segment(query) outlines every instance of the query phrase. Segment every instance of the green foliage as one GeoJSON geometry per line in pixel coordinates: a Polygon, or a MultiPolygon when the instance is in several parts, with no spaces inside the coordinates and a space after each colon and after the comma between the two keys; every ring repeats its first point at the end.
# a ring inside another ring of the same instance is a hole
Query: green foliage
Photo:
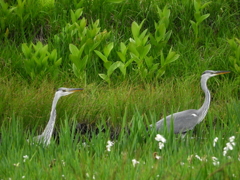
{"type": "Polygon", "coordinates": [[[26,43],[22,44],[22,51],[25,58],[24,61],[24,68],[27,75],[33,80],[37,79],[41,81],[45,78],[47,77],[51,77],[51,79],[55,79],[57,76],[59,72],[59,66],[61,65],[62,59],[63,58],[58,58],[57,52],[56,49],[55,49],[50,52],[49,52],[48,48],[48,44],[44,46],[41,42],[38,42],[35,46],[32,42],[29,46],[26,43]]]}
{"type": "MultiPolygon", "coordinates": [[[[71,9],[71,18],[72,24],[68,23],[62,30],[62,32],[57,35],[54,36],[54,44],[58,45],[58,46],[62,44],[69,44],[70,53],[71,53],[69,56],[73,64],[72,67],[74,73],[76,77],[82,80],[86,81],[87,76],[86,73],[86,68],[89,61],[94,61],[94,50],[98,48],[99,45],[110,35],[106,31],[100,32],[99,21],[98,19],[90,24],[88,24],[86,19],[84,17],[80,18],[82,16],[83,10],[78,8],[75,12],[71,9]]],[[[58,47],[59,51],[64,51],[64,46],[62,47],[58,47]]],[[[99,67],[94,67],[97,68],[99,67]]]]}
{"type": "Polygon", "coordinates": [[[95,52],[100,58],[103,62],[104,67],[107,69],[107,74],[99,74],[100,77],[109,84],[111,83],[110,77],[115,70],[120,66],[120,62],[119,61],[115,62],[110,61],[109,62],[108,57],[114,46],[114,43],[112,42],[110,43],[104,47],[103,51],[103,55],[100,51],[95,50],[95,52]]]}
{"type": "Polygon", "coordinates": [[[206,6],[207,7],[210,3],[211,5],[211,1],[209,2],[207,2],[203,4],[202,5],[200,0],[194,0],[194,7],[195,11],[194,14],[195,22],[191,20],[190,21],[191,24],[194,31],[195,36],[195,40],[197,43],[199,36],[199,31],[201,31],[201,27],[200,26],[204,20],[205,20],[210,16],[209,12],[208,14],[203,14],[202,16],[202,12],[206,6]]]}
{"type": "Polygon", "coordinates": [[[237,38],[231,38],[233,39],[228,39],[228,42],[230,46],[232,54],[233,55],[229,56],[229,60],[232,66],[233,71],[238,74],[240,74],[240,40],[237,38]]]}

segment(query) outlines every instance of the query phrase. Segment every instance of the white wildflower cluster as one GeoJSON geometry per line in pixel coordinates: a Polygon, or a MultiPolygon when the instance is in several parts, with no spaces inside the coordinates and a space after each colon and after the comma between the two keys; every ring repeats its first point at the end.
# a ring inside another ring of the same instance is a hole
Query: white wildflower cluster
{"type": "Polygon", "coordinates": [[[227,156],[226,155],[229,150],[233,150],[233,147],[236,145],[234,141],[235,140],[235,136],[231,136],[229,139],[229,142],[226,143],[226,145],[223,150],[223,156],[227,156]]]}
{"type": "Polygon", "coordinates": [[[30,156],[27,155],[23,156],[23,162],[26,162],[27,159],[29,159],[29,157],[30,156]]]}
{"type": "Polygon", "coordinates": [[[115,143],[109,140],[107,142],[107,147],[106,145],[107,151],[111,152],[109,151],[111,151],[111,148],[114,144],[115,143]]]}
{"type": "Polygon", "coordinates": [[[166,139],[162,136],[163,135],[157,134],[155,138],[155,140],[159,142],[159,149],[162,149],[164,147],[164,143],[166,143],[166,139]]]}
{"type": "MultiPolygon", "coordinates": [[[[86,174],[86,177],[89,178],[90,178],[90,176],[87,172],[86,174]]],[[[95,179],[95,175],[94,176],[93,174],[92,179],[95,179]]]]}
{"type": "Polygon", "coordinates": [[[196,155],[195,154],[195,158],[200,159],[198,160],[202,161],[202,158],[200,156],[196,155]]]}
{"type": "Polygon", "coordinates": [[[213,147],[215,147],[218,140],[218,137],[216,137],[213,142],[213,147]]]}
{"type": "Polygon", "coordinates": [[[219,165],[219,163],[218,158],[214,157],[212,157],[213,165],[215,166],[219,165]]]}
{"type": "Polygon", "coordinates": [[[141,163],[135,159],[133,159],[132,161],[134,168],[136,165],[137,164],[141,163]]]}

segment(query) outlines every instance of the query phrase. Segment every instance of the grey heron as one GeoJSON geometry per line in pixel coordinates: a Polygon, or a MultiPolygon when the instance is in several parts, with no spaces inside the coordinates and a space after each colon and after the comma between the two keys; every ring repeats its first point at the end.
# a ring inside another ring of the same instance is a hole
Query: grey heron
{"type": "Polygon", "coordinates": [[[56,117],[56,107],[57,103],[60,98],[60,97],[68,95],[78,91],[84,90],[81,88],[67,88],[61,87],[56,91],[52,104],[52,106],[50,114],[50,118],[42,134],[35,137],[32,139],[36,142],[43,143],[44,145],[48,145],[50,144],[50,140],[52,135],[55,123],[56,117]]]}
{"type": "MultiPolygon", "coordinates": [[[[211,77],[222,74],[230,73],[230,71],[219,71],[207,70],[205,71],[204,71],[201,77],[201,87],[205,94],[205,99],[203,105],[198,109],[191,109],[175,113],[167,116],[168,117],[163,118],[157,122],[156,123],[154,127],[159,131],[160,130],[164,130],[165,124],[168,131],[173,125],[173,132],[176,134],[180,133],[185,134],[188,130],[192,130],[195,126],[201,122],[202,122],[206,115],[209,108],[211,99],[210,92],[207,87],[207,80],[211,77]]],[[[154,125],[150,125],[151,128],[154,125]]]]}

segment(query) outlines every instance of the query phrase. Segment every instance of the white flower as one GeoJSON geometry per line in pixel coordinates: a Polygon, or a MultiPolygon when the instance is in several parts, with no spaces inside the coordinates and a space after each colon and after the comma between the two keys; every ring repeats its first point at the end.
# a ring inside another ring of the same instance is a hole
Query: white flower
{"type": "Polygon", "coordinates": [[[30,156],[27,155],[23,156],[23,162],[24,162],[28,159],[30,158],[28,157],[30,156]]]}
{"type": "Polygon", "coordinates": [[[135,159],[133,159],[132,161],[134,168],[136,165],[137,164],[141,163],[135,159]]]}
{"type": "Polygon", "coordinates": [[[180,164],[182,167],[185,163],[184,162],[180,162],[180,164]]]}
{"type": "Polygon", "coordinates": [[[212,157],[213,165],[215,166],[219,165],[219,163],[218,158],[214,157],[212,157]]]}
{"type": "Polygon", "coordinates": [[[162,157],[157,155],[155,157],[156,159],[160,159],[162,157]]]}
{"type": "Polygon", "coordinates": [[[163,142],[159,142],[159,149],[162,149],[164,147],[164,143],[163,142]]]}
{"type": "Polygon", "coordinates": [[[227,149],[229,150],[233,150],[233,147],[231,143],[229,141],[226,145],[227,149]]]}
{"type": "Polygon", "coordinates": [[[65,161],[63,159],[62,162],[63,166],[65,166],[65,161]]]}
{"type": "Polygon", "coordinates": [[[223,156],[226,156],[227,152],[225,149],[223,152],[223,156]]]}
{"type": "Polygon", "coordinates": [[[235,138],[235,136],[231,136],[229,139],[230,142],[234,142],[235,138]]]}
{"type": "Polygon", "coordinates": [[[21,164],[19,162],[17,163],[12,164],[16,167],[17,167],[21,164]]]}
{"type": "Polygon", "coordinates": [[[194,156],[201,161],[203,160],[197,155],[194,156]]]}
{"type": "Polygon", "coordinates": [[[166,139],[162,136],[163,135],[157,134],[155,138],[155,140],[163,143],[166,143],[166,139]]]}
{"type": "Polygon", "coordinates": [[[111,151],[111,146],[115,145],[114,144],[114,142],[113,142],[109,140],[107,142],[107,147],[106,145],[107,151],[111,151]]]}
{"type": "Polygon", "coordinates": [[[213,142],[213,147],[215,147],[217,140],[218,142],[218,137],[216,137],[213,142]]]}
{"type": "Polygon", "coordinates": [[[22,176],[22,179],[26,178],[24,177],[26,176],[22,176]]]}

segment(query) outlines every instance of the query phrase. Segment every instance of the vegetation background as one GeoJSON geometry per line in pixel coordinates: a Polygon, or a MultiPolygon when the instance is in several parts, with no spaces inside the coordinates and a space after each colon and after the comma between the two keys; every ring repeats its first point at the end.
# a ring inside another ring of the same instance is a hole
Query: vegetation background
{"type": "Polygon", "coordinates": [[[240,57],[240,1],[232,0],[201,1],[197,0],[164,0],[160,1],[148,0],[94,0],[90,1],[82,0],[36,0],[0,0],[0,117],[0,179],[167,179],[238,179],[240,175],[239,125],[240,113],[239,91],[240,57]],[[231,74],[215,77],[209,80],[208,85],[212,95],[212,102],[205,120],[200,124],[183,139],[171,134],[162,134],[166,139],[163,149],[155,139],[157,131],[146,131],[148,126],[168,114],[187,109],[199,108],[205,98],[199,84],[201,73],[207,69],[216,70],[232,70],[231,74]],[[49,147],[29,144],[26,140],[41,133],[47,122],[55,89],[61,87],[82,87],[85,91],[62,98],[57,107],[57,120],[55,135],[49,147]],[[74,134],[76,128],[81,129],[81,133],[74,134]]]}

